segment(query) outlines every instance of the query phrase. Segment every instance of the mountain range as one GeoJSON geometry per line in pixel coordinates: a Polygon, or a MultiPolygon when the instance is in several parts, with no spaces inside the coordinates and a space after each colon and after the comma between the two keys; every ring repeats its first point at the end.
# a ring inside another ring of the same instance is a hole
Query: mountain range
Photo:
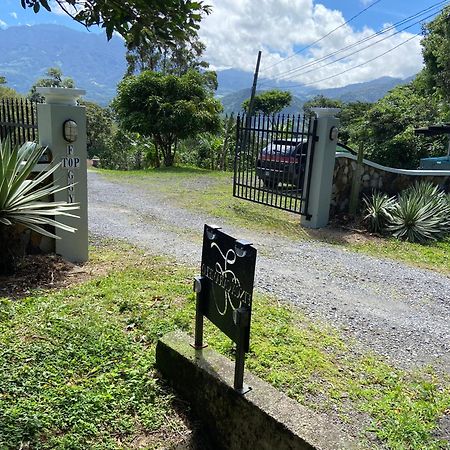
{"type": "MultiPolygon", "coordinates": [[[[86,98],[106,106],[116,94],[116,87],[126,71],[125,46],[121,38],[115,36],[108,42],[103,34],[82,32],[58,25],[11,26],[0,31],[0,76],[5,76],[9,86],[24,94],[28,93],[34,82],[43,76],[48,68],[57,66],[61,68],[63,75],[72,77],[77,87],[87,90],[86,98]]],[[[309,86],[299,86],[293,82],[288,89],[295,95],[292,104],[285,112],[296,112],[304,102],[318,94],[347,101],[376,101],[396,85],[410,81],[394,78],[384,77],[369,82],[354,84],[339,88],[318,90],[309,86]]],[[[248,97],[254,74],[235,69],[217,71],[219,85],[216,95],[222,100],[225,112],[239,111],[241,103],[248,97]]],[[[259,84],[277,87],[277,83],[273,80],[261,79],[259,84]]],[[[281,82],[283,86],[290,86],[285,82],[281,82]]]]}

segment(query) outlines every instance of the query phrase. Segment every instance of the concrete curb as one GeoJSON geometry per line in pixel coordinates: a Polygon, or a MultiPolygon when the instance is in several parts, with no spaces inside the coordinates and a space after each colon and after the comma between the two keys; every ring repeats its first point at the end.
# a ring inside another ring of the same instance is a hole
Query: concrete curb
{"type": "Polygon", "coordinates": [[[244,382],[252,387],[251,391],[243,396],[238,394],[233,388],[234,363],[210,348],[195,350],[189,345],[194,339],[182,332],[172,332],[159,339],[156,350],[156,365],[158,369],[179,394],[189,402],[193,411],[209,432],[209,438],[217,449],[227,449],[240,450],[244,449],[279,450],[289,449],[308,450],[348,450],[364,448],[345,434],[321,415],[310,411],[257,377],[246,371],[244,382]]]}

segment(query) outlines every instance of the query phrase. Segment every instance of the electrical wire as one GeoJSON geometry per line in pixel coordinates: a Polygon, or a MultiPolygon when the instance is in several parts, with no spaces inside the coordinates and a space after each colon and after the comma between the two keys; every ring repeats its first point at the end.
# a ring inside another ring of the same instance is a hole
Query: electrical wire
{"type": "MultiPolygon", "coordinates": [[[[341,53],[356,47],[363,43],[373,39],[417,18],[432,11],[432,10],[439,9],[448,5],[448,0],[443,0],[402,20],[367,37],[333,52],[318,59],[309,62],[303,65],[285,71],[278,74],[275,80],[286,79],[285,75],[292,74],[315,65],[341,53]]],[[[410,28],[418,23],[431,17],[436,13],[434,13],[426,17],[421,17],[420,20],[405,28],[403,30],[410,28]]],[[[263,81],[260,86],[264,85],[273,81],[274,79],[263,81]]],[[[376,42],[381,42],[381,40],[376,42]]],[[[286,78],[290,79],[291,77],[286,78]]]]}
{"type": "MultiPolygon", "coordinates": [[[[418,21],[379,40],[368,45],[343,56],[328,63],[320,66],[316,68],[311,69],[309,68],[318,64],[328,58],[322,58],[313,62],[306,64],[296,69],[290,76],[281,78],[285,81],[292,79],[294,77],[301,75],[305,75],[320,69],[325,68],[336,63],[367,49],[374,46],[379,44],[384,41],[393,37],[411,28],[417,24],[434,16],[436,14],[434,13],[426,17],[422,18],[418,21]],[[310,70],[303,71],[303,69],[308,69],[310,70]]],[[[260,87],[269,82],[265,82],[261,83],[260,87]]]]}
{"type": "Polygon", "coordinates": [[[376,0],[371,4],[345,22],[340,25],[323,36],[310,44],[297,51],[292,55],[281,60],[271,65],[261,69],[261,71],[266,71],[266,70],[275,66],[281,63],[310,48],[325,39],[336,31],[348,24],[372,7],[381,2],[383,0],[376,0]]]}
{"type": "Polygon", "coordinates": [[[282,87],[281,85],[280,89],[298,87],[302,87],[320,83],[331,79],[351,71],[363,66],[380,58],[400,47],[404,45],[414,39],[420,37],[419,35],[413,35],[412,37],[404,41],[379,55],[364,62],[341,72],[321,79],[313,81],[308,83],[288,86],[282,87]]]}

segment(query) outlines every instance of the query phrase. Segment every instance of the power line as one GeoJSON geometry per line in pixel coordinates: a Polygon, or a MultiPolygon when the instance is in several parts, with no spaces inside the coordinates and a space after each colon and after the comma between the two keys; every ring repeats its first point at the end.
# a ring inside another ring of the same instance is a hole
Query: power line
{"type": "Polygon", "coordinates": [[[356,69],[376,60],[400,47],[400,46],[404,45],[414,39],[419,37],[419,35],[413,35],[412,37],[388,50],[379,55],[364,62],[341,72],[322,79],[313,81],[305,84],[293,85],[284,87],[282,86],[279,88],[285,88],[300,87],[307,86],[323,82],[341,75],[356,69]]]}
{"type": "MultiPolygon", "coordinates": [[[[435,9],[439,9],[443,6],[445,7],[448,0],[444,0],[418,12],[407,18],[377,32],[361,40],[333,52],[318,59],[309,62],[301,66],[296,67],[280,73],[275,79],[287,78],[283,75],[288,75],[302,70],[315,65],[345,51],[358,46],[363,43],[373,39],[394,29],[397,27],[409,22],[435,9]]],[[[411,27],[422,21],[427,19],[435,14],[435,11],[431,16],[423,17],[420,20],[405,28],[402,31],[411,27]]],[[[262,82],[262,85],[269,83],[274,79],[262,82]]],[[[381,40],[376,42],[381,42],[381,40]]]]}
{"type": "Polygon", "coordinates": [[[265,68],[261,68],[263,72],[270,68],[271,68],[285,61],[306,50],[325,39],[333,33],[351,22],[362,14],[366,11],[374,6],[382,0],[376,0],[371,4],[355,15],[348,20],[326,34],[320,38],[308,45],[297,51],[293,54],[265,68]]]}
{"type": "MultiPolygon", "coordinates": [[[[329,66],[345,59],[369,48],[379,44],[384,41],[393,37],[411,28],[417,24],[434,16],[436,14],[434,13],[426,17],[420,19],[420,20],[377,41],[372,43],[332,61],[316,68],[311,69],[303,71],[324,61],[330,57],[325,57],[299,67],[292,71],[291,75],[287,77],[283,77],[283,81],[286,81],[300,75],[305,75],[312,72],[329,66]]],[[[341,53],[342,49],[334,54],[341,53]]]]}

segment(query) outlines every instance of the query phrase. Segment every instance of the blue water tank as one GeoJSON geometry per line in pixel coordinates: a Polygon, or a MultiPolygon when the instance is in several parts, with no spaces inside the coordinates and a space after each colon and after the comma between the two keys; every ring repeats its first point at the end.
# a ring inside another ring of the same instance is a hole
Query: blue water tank
{"type": "Polygon", "coordinates": [[[420,164],[419,169],[426,170],[450,170],[450,156],[446,156],[444,157],[437,157],[423,158],[420,160],[420,164]]]}

